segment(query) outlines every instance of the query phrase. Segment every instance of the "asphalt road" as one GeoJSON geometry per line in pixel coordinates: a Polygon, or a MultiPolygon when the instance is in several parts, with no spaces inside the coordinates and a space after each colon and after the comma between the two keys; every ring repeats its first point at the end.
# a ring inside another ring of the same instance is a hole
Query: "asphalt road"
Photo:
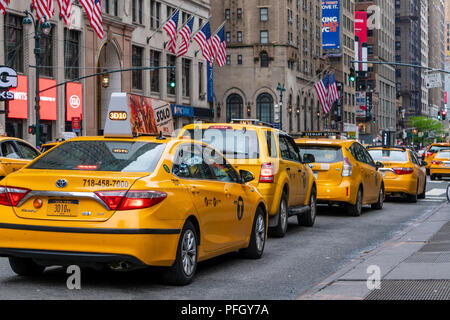
{"type": "Polygon", "coordinates": [[[159,299],[163,300],[168,299],[245,299],[273,299],[278,300],[293,299],[368,250],[373,249],[443,202],[448,181],[433,181],[427,180],[427,199],[411,204],[398,199],[386,202],[383,211],[377,211],[365,208],[361,217],[348,217],[344,211],[336,207],[320,207],[315,226],[311,228],[297,227],[295,218],[291,218],[287,236],[281,239],[269,238],[262,260],[253,261],[242,259],[236,254],[231,254],[208,261],[199,264],[195,280],[191,285],[184,287],[174,287],[161,284],[157,270],[142,270],[130,272],[96,272],[82,269],[81,290],[68,290],[66,283],[69,276],[64,268],[56,267],[50,268],[41,276],[34,278],[25,278],[17,276],[12,272],[6,258],[0,258],[0,299],[159,299]]]}

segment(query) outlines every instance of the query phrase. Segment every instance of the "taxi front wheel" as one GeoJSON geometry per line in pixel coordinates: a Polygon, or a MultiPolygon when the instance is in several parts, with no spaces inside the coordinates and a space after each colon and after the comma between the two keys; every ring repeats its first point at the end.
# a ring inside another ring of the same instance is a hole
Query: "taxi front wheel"
{"type": "Polygon", "coordinates": [[[36,276],[42,274],[45,269],[45,267],[38,264],[33,261],[32,259],[28,258],[10,257],[9,259],[9,263],[11,268],[17,275],[22,276],[36,276]]]}
{"type": "Polygon", "coordinates": [[[163,277],[166,283],[173,285],[186,285],[191,283],[195,273],[197,265],[198,252],[197,235],[196,231],[193,225],[190,221],[187,221],[180,236],[176,257],[176,259],[172,267],[165,271],[163,277]]]}

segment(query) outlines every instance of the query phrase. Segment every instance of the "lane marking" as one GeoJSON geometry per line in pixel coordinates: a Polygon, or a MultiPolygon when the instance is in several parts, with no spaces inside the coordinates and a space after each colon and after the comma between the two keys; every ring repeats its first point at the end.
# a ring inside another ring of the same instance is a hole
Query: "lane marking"
{"type": "Polygon", "coordinates": [[[446,193],[446,189],[436,188],[435,188],[431,190],[426,192],[426,195],[435,196],[440,196],[445,194],[446,193]]]}

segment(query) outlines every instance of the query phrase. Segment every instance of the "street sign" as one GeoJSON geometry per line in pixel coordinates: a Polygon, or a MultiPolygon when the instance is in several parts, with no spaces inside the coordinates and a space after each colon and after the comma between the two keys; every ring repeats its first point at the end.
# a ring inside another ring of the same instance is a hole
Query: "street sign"
{"type": "Polygon", "coordinates": [[[80,117],[72,117],[72,131],[75,132],[80,132],[81,127],[80,126],[80,119],[81,121],[80,117]]]}
{"type": "Polygon", "coordinates": [[[425,77],[426,87],[429,89],[442,87],[442,78],[440,73],[432,73],[434,74],[429,74],[425,75],[425,77]]]}

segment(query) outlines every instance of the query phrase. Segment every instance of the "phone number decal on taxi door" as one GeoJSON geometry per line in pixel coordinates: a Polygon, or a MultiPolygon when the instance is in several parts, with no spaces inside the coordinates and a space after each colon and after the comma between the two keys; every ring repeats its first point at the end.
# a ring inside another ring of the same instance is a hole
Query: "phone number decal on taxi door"
{"type": "Polygon", "coordinates": [[[129,186],[129,181],[111,180],[104,179],[104,180],[87,179],[83,179],[84,185],[82,186],[87,187],[99,187],[116,188],[114,187],[123,188],[128,188],[129,186]]]}

